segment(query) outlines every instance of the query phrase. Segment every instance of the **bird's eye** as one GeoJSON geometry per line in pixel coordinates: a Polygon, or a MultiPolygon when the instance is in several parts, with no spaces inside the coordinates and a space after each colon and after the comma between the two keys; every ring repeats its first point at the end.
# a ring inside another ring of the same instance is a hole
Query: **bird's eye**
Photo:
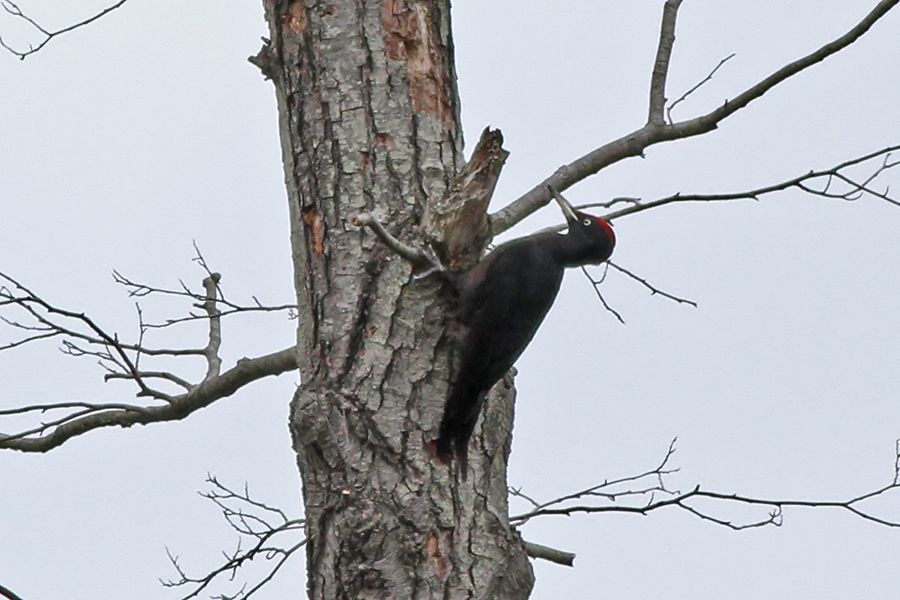
{"type": "Polygon", "coordinates": [[[591,220],[587,218],[586,217],[583,221],[583,224],[586,226],[590,226],[591,224],[591,220]]]}

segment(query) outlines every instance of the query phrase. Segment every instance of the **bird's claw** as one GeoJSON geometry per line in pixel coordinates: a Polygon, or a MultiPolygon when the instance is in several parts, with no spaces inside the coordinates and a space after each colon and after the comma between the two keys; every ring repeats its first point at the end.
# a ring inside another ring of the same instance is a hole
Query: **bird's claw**
{"type": "Polygon", "coordinates": [[[445,274],[449,272],[446,266],[441,261],[432,247],[428,244],[422,252],[422,255],[429,265],[427,268],[412,277],[416,280],[421,280],[435,274],[445,274]]]}

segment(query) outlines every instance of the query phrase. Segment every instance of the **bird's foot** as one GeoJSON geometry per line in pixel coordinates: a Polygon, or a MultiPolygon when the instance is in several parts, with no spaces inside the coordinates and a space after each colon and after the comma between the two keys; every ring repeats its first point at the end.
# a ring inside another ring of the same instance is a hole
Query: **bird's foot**
{"type": "Polygon", "coordinates": [[[437,275],[445,276],[450,273],[449,269],[444,265],[432,247],[428,245],[421,252],[424,259],[428,264],[427,268],[415,274],[414,279],[419,280],[424,279],[432,275],[439,274],[437,275]]]}

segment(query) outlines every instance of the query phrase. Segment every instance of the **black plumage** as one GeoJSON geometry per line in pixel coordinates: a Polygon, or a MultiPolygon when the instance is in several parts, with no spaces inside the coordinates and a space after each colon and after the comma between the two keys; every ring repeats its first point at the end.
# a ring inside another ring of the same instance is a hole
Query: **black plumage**
{"type": "Polygon", "coordinates": [[[459,461],[464,478],[467,470],[467,447],[487,393],[513,365],[531,340],[555,300],[566,268],[601,263],[609,258],[615,245],[615,236],[609,223],[600,218],[576,211],[559,194],[553,194],[566,216],[568,231],[563,235],[553,232],[539,233],[509,242],[498,247],[458,280],[459,320],[462,327],[457,373],[446,402],[438,438],[429,443],[430,451],[446,464],[455,456],[459,461]]]}

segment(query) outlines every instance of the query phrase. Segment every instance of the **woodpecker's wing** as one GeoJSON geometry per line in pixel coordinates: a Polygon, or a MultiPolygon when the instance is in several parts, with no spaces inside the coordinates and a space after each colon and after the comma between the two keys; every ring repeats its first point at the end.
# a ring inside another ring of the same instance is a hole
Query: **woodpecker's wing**
{"type": "Polygon", "coordinates": [[[560,286],[564,269],[549,256],[541,238],[534,236],[513,242],[496,250],[465,276],[464,287],[460,291],[460,318],[467,329],[462,350],[461,371],[467,371],[483,382],[487,391],[505,374],[530,342],[554,301],[560,286]]]}
{"type": "Polygon", "coordinates": [[[430,443],[434,453],[446,463],[454,453],[458,458],[465,478],[467,446],[475,426],[486,395],[493,386],[511,367],[533,337],[555,298],[561,282],[564,268],[553,256],[543,236],[532,236],[509,243],[495,250],[458,280],[459,316],[464,330],[460,347],[457,373],[446,402],[438,439],[430,443]]]}

